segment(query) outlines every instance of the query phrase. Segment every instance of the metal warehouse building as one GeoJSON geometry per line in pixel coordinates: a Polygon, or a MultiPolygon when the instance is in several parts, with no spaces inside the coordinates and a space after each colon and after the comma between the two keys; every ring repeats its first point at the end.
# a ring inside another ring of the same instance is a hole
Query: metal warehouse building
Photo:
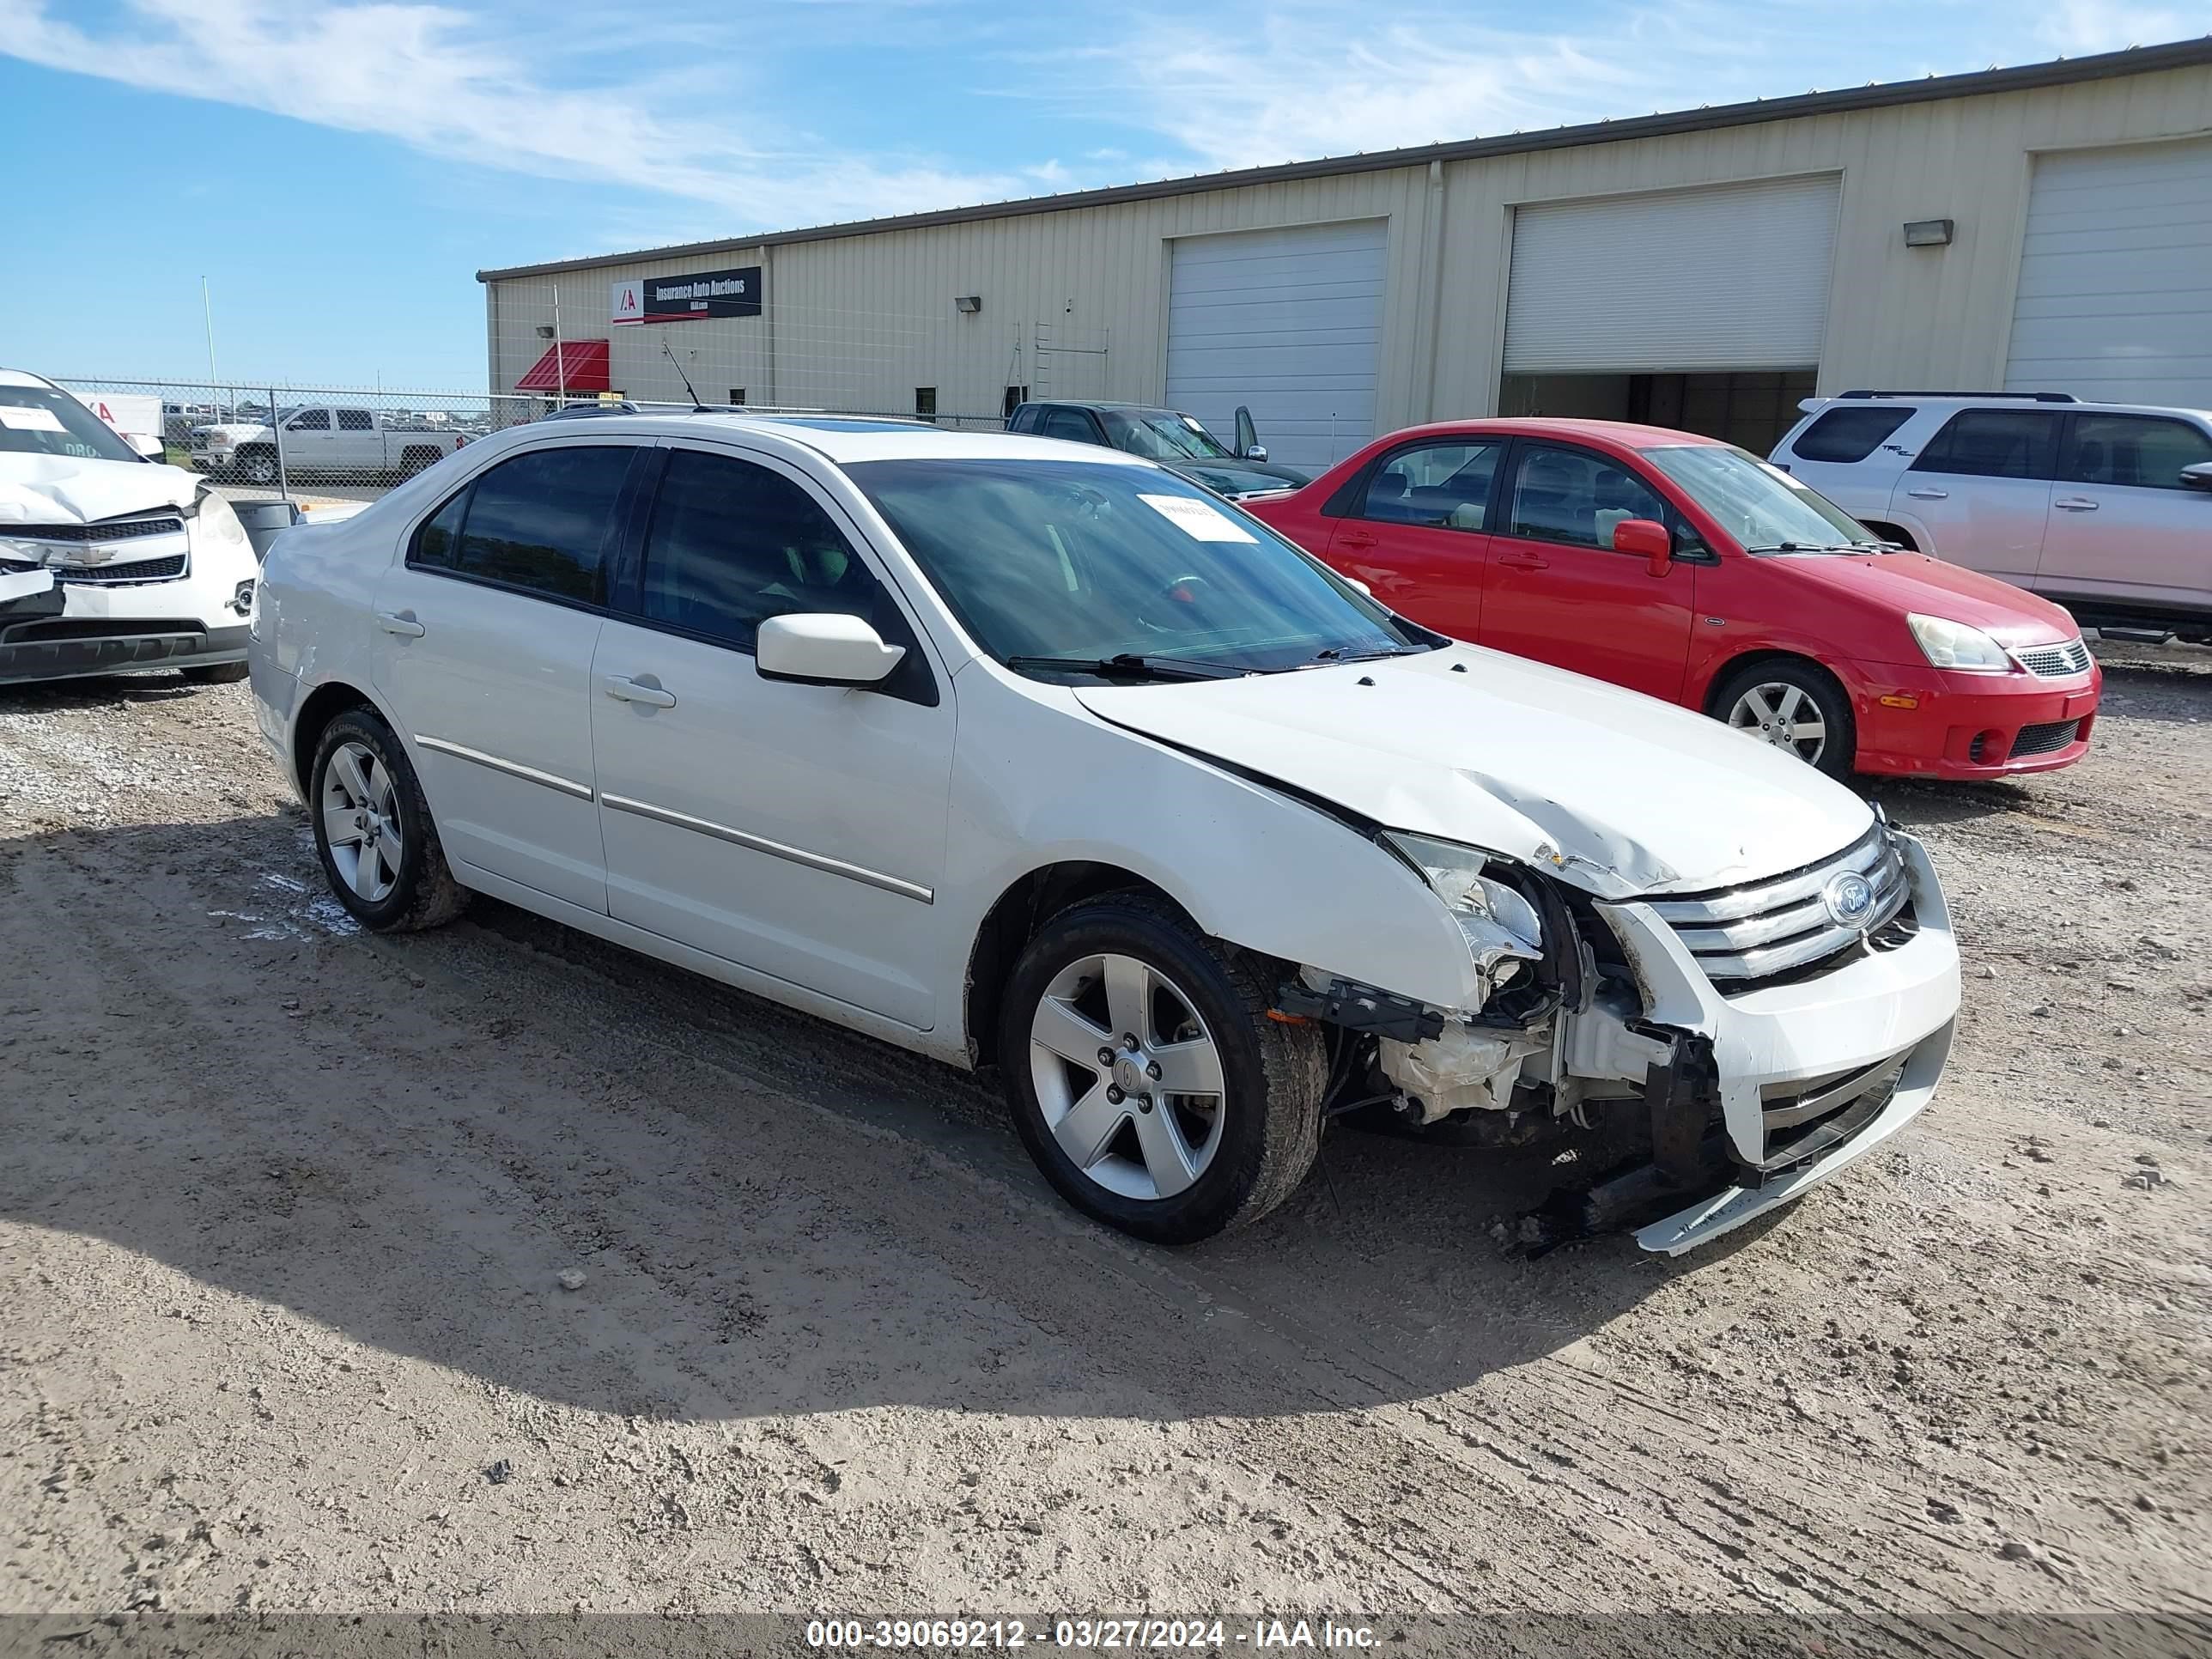
{"type": "Polygon", "coordinates": [[[1790,421],[1798,397],[1856,386],[2066,391],[2085,397],[2212,407],[2212,39],[2089,58],[482,273],[494,391],[680,398],[679,365],[707,400],[995,420],[1024,395],[1166,402],[1224,433],[1245,404],[1276,459],[1316,470],[1375,433],[1427,419],[1510,411],[1641,418],[1725,436],[1763,452],[1790,421]]]}

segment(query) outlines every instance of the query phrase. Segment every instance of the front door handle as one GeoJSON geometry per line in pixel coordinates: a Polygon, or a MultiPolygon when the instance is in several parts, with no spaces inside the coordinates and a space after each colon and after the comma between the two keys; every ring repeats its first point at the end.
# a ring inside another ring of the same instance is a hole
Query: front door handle
{"type": "Polygon", "coordinates": [[[1503,568],[1522,570],[1538,570],[1548,568],[1549,561],[1532,553],[1520,552],[1503,552],[1498,555],[1496,562],[1503,568]]]}
{"type": "Polygon", "coordinates": [[[386,632],[405,638],[418,638],[425,636],[426,628],[410,613],[380,611],[375,614],[378,623],[386,632]]]}
{"type": "Polygon", "coordinates": [[[2098,511],[2099,502],[2085,498],[2056,498],[2051,504],[2058,509],[2074,512],[2098,511]]]}
{"type": "Polygon", "coordinates": [[[617,675],[607,675],[604,680],[604,690],[608,696],[616,699],[663,708],[676,707],[678,700],[674,695],[657,687],[643,684],[631,678],[617,675]]]}
{"type": "Polygon", "coordinates": [[[1914,499],[1932,500],[1948,499],[1948,492],[1943,489],[1927,487],[1917,487],[1908,489],[1907,495],[1914,499]]]}

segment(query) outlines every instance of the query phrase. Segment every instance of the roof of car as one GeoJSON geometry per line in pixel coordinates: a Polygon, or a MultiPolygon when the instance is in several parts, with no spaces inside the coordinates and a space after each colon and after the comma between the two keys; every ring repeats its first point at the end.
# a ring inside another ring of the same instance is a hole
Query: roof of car
{"type": "Polygon", "coordinates": [[[1690,445],[1724,445],[1725,441],[1681,430],[1648,424],[1583,418],[1533,416],[1473,417],[1404,428],[1389,434],[1395,441],[1427,436],[1446,437],[1460,434],[1559,438],[1613,443],[1637,450],[1690,445]]]}
{"type": "Polygon", "coordinates": [[[1802,399],[1798,406],[1802,413],[1814,416],[1837,408],[1935,405],[1979,406],[2057,412],[2124,413],[2150,415],[2179,415],[2212,421],[2212,410],[2184,406],[2146,404],[2014,393],[1960,392],[1878,392],[1802,399]]]}
{"type": "Polygon", "coordinates": [[[56,389],[52,382],[42,377],[32,373],[0,368],[0,385],[16,386],[56,389]]]}
{"type": "Polygon", "coordinates": [[[564,436],[595,433],[672,436],[728,433],[771,437],[798,444],[836,464],[897,459],[983,459],[1024,456],[1042,459],[1076,460],[1099,465],[1150,465],[1149,462],[1103,447],[996,431],[970,432],[904,419],[677,409],[634,412],[619,410],[540,421],[511,431],[564,436]]]}

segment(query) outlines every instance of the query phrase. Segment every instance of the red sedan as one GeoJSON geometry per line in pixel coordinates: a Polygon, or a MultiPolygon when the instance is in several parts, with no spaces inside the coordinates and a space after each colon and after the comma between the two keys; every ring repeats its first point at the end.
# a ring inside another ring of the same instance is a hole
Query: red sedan
{"type": "Polygon", "coordinates": [[[1598,421],[1500,418],[1410,428],[1379,440],[1303,488],[1239,503],[1408,617],[1458,638],[1573,670],[1704,711],[1796,754],[1825,771],[1984,778],[2065,767],[2086,752],[2102,679],[2067,611],[1992,577],[1881,544],[1872,532],[1786,473],[1733,446],[1677,430],[1598,421]]]}

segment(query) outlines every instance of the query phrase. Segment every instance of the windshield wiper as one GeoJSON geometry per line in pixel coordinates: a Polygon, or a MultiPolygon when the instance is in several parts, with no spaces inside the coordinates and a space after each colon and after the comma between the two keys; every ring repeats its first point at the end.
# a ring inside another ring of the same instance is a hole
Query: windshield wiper
{"type": "Polygon", "coordinates": [[[1342,647],[1330,647],[1316,653],[1311,660],[1315,662],[1357,662],[1425,653],[1434,647],[1407,646],[1347,654],[1342,647]]]}
{"type": "Polygon", "coordinates": [[[1171,680],[1197,680],[1245,677],[1249,671],[1224,665],[1170,657],[1122,653],[1102,659],[1017,655],[1004,659],[1006,666],[1017,669],[1048,669],[1088,673],[1106,678],[1171,680]]]}

